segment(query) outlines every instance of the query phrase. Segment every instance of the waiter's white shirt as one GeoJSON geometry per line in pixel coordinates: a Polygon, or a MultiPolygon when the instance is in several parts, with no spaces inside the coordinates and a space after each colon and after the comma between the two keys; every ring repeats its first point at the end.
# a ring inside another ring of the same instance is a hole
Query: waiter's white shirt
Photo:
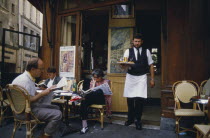
{"type": "MultiPolygon", "coordinates": [[[[147,98],[147,75],[135,76],[127,73],[126,76],[124,91],[124,97],[132,98],[134,97],[138,97],[147,98]]],[[[149,65],[153,64],[154,60],[153,62],[152,57],[150,52],[147,48],[147,53],[148,65],[149,65]]],[[[124,57],[129,57],[129,49],[127,49],[124,54],[124,57]]],[[[134,50],[135,57],[137,60],[137,50],[135,47],[134,50]]],[[[139,49],[140,55],[142,51],[142,47],[140,47],[139,49]]]]}

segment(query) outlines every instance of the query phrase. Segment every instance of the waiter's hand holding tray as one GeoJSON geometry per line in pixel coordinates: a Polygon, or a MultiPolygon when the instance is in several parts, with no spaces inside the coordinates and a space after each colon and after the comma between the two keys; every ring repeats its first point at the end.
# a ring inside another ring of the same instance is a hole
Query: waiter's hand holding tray
{"type": "Polygon", "coordinates": [[[134,65],[134,62],[131,61],[127,62],[123,62],[119,61],[118,63],[117,61],[117,64],[126,65],[134,65]]]}
{"type": "Polygon", "coordinates": [[[126,57],[122,58],[121,57],[120,61],[117,62],[117,64],[124,65],[133,65],[135,63],[132,61],[128,61],[128,58],[126,57]]]}
{"type": "Polygon", "coordinates": [[[116,63],[119,64],[121,68],[127,69],[131,67],[130,66],[134,65],[134,62],[132,61],[128,61],[128,58],[126,57],[122,58],[124,59],[121,58],[119,62],[116,63]]]}
{"type": "Polygon", "coordinates": [[[134,63],[134,62],[131,61],[127,62],[123,62],[121,61],[116,63],[119,64],[121,68],[126,70],[135,64],[134,63]]]}

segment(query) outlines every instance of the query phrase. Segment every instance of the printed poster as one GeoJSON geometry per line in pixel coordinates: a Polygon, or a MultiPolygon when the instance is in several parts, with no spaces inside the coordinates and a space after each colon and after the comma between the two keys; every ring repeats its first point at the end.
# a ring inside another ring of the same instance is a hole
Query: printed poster
{"type": "Polygon", "coordinates": [[[75,51],[76,47],[74,46],[61,46],[60,49],[60,57],[59,61],[60,59],[59,63],[60,63],[59,67],[60,77],[73,77],[74,79],[75,75],[75,53],[76,55],[75,51]]]}

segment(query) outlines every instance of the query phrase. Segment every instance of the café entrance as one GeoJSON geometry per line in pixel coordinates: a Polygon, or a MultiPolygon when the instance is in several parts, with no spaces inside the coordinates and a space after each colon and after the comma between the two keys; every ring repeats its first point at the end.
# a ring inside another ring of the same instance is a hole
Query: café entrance
{"type": "MultiPolygon", "coordinates": [[[[106,73],[106,77],[112,81],[113,91],[114,95],[112,97],[112,108],[113,112],[122,116],[126,117],[127,105],[126,98],[123,97],[124,82],[125,76],[125,71],[121,70],[118,65],[115,64],[123,54],[125,50],[131,46],[132,39],[133,33],[140,33],[144,34],[145,38],[145,42],[144,46],[150,50],[154,61],[155,69],[155,75],[156,87],[151,89],[148,85],[148,97],[144,111],[143,118],[147,124],[151,124],[160,125],[161,107],[160,103],[161,71],[161,58],[160,25],[161,27],[160,13],[156,11],[152,12],[144,11],[135,11],[135,26],[131,27],[124,27],[120,25],[118,27],[116,22],[114,27],[110,13],[111,6],[106,7],[86,10],[81,12],[81,38],[82,42],[81,73],[81,78],[86,80],[91,79],[91,70],[97,68],[101,68],[106,73]],[[125,40],[124,44],[120,44],[123,39],[123,35],[127,37],[128,36],[129,40],[125,40]],[[127,45],[128,47],[120,48],[121,45],[127,45]],[[116,34],[122,35],[122,37],[117,37],[116,34]]],[[[150,75],[148,75],[148,80],[150,80],[150,75]]],[[[121,21],[118,19],[119,23],[121,21]]],[[[85,86],[88,87],[88,85],[85,86]]]]}
{"type": "Polygon", "coordinates": [[[107,71],[108,51],[108,31],[109,7],[104,8],[87,10],[82,12],[82,31],[81,35],[82,39],[82,52],[83,50],[82,59],[82,72],[85,73],[95,68],[100,68],[104,70],[105,71],[107,71]]]}

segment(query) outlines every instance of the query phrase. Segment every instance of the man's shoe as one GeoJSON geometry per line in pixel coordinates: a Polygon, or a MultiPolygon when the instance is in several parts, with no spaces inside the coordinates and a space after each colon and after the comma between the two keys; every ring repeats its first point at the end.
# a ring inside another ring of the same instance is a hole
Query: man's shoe
{"type": "Polygon", "coordinates": [[[81,134],[85,134],[88,130],[88,127],[83,127],[85,128],[82,128],[80,132],[81,134]]]}
{"type": "Polygon", "coordinates": [[[131,121],[126,121],[125,124],[125,126],[128,126],[132,124],[133,123],[135,122],[131,121]]]}
{"type": "Polygon", "coordinates": [[[142,123],[138,121],[135,122],[136,128],[138,130],[142,130],[142,123]]]}

